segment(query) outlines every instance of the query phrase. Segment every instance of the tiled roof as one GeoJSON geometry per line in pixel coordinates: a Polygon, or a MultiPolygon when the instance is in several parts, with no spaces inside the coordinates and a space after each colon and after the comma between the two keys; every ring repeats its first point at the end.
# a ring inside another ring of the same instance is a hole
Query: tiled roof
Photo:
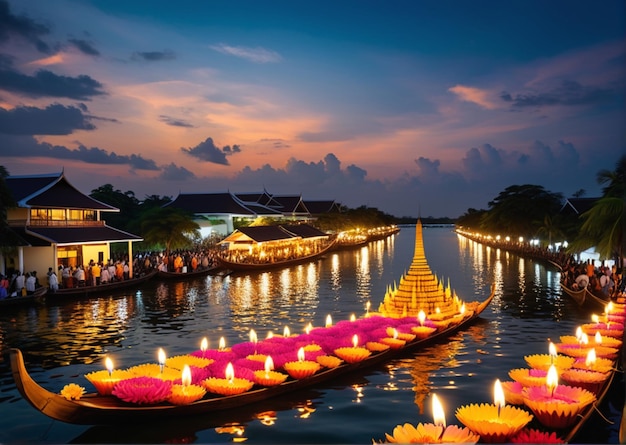
{"type": "Polygon", "coordinates": [[[328,236],[327,234],[310,225],[306,224],[294,224],[290,225],[282,225],[283,228],[289,232],[294,234],[304,239],[309,238],[324,237],[328,236]]]}
{"type": "Polygon", "coordinates": [[[62,245],[66,244],[84,244],[106,242],[141,241],[141,237],[126,232],[107,226],[91,226],[69,227],[31,227],[27,228],[26,233],[44,240],[62,245]]]}
{"type": "Polygon", "coordinates": [[[309,213],[308,209],[304,205],[302,201],[301,196],[274,196],[274,200],[279,203],[281,211],[285,214],[304,214],[308,215],[309,213]]]}
{"type": "Polygon", "coordinates": [[[227,192],[225,193],[209,193],[187,194],[179,194],[178,197],[167,205],[182,209],[195,214],[226,214],[252,216],[259,215],[277,215],[281,213],[259,204],[251,202],[247,203],[240,200],[233,194],[227,192]]]}
{"type": "Polygon", "coordinates": [[[63,173],[58,174],[19,176],[11,176],[6,179],[6,183],[19,207],[57,208],[84,209],[107,211],[119,211],[119,209],[94,199],[78,190],[68,182],[63,173]]]}
{"type": "Polygon", "coordinates": [[[294,238],[294,235],[289,233],[285,231],[278,225],[274,226],[264,226],[242,227],[237,230],[256,242],[263,242],[294,238]]]}
{"type": "Polygon", "coordinates": [[[334,202],[336,201],[327,201],[323,200],[319,201],[312,201],[306,200],[302,201],[310,213],[310,214],[315,215],[326,213],[334,213],[340,211],[339,205],[334,202]]]}
{"type": "Polygon", "coordinates": [[[257,226],[240,227],[220,243],[229,243],[241,241],[252,240],[259,243],[273,241],[300,238],[304,239],[322,237],[327,237],[328,235],[312,226],[305,224],[295,224],[291,225],[257,226]]]}

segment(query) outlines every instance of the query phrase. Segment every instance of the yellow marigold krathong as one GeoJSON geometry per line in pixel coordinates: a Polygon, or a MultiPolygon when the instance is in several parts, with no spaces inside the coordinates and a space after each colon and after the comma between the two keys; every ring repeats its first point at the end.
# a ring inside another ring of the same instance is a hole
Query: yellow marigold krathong
{"type": "Polygon", "coordinates": [[[335,368],[342,364],[344,362],[339,357],[327,355],[324,355],[316,357],[316,361],[321,365],[324,367],[329,368],[335,368]]]}
{"type": "Polygon", "coordinates": [[[85,388],[78,385],[74,383],[71,383],[64,386],[60,393],[65,399],[70,400],[79,400],[85,392],[85,388]]]}
{"type": "Polygon", "coordinates": [[[562,371],[571,368],[575,362],[575,358],[565,355],[560,355],[552,356],[549,354],[536,354],[525,356],[524,358],[526,362],[531,368],[547,371],[552,364],[557,368],[557,371],[562,371]]]}
{"type": "Polygon", "coordinates": [[[520,382],[524,387],[533,386],[540,386],[545,384],[547,375],[547,372],[541,370],[522,368],[514,369],[509,371],[509,376],[515,381],[520,382]]]}
{"type": "Polygon", "coordinates": [[[314,352],[319,351],[322,349],[320,345],[313,343],[312,343],[303,347],[303,350],[306,352],[314,352]]]}
{"type": "Polygon", "coordinates": [[[180,370],[175,369],[164,366],[162,367],[161,365],[152,363],[147,363],[134,366],[127,369],[128,372],[135,376],[140,377],[152,377],[171,381],[175,380],[180,379],[180,370]]]}
{"type": "Polygon", "coordinates": [[[282,383],[287,379],[288,375],[286,374],[274,371],[256,370],[258,371],[254,371],[255,382],[262,386],[274,386],[278,385],[282,383]]]}
{"type": "Polygon", "coordinates": [[[389,346],[385,344],[378,342],[370,341],[365,344],[365,347],[369,350],[373,352],[380,352],[389,349],[389,346]]]}
{"type": "Polygon", "coordinates": [[[393,337],[395,336],[398,338],[407,342],[411,341],[415,339],[416,335],[411,333],[406,333],[394,331],[394,328],[389,327],[386,329],[386,333],[389,337],[393,337]]]}
{"type": "Polygon", "coordinates": [[[392,349],[399,349],[405,346],[406,342],[406,341],[402,340],[402,339],[390,337],[385,337],[387,338],[380,338],[379,342],[387,345],[392,349]]]}
{"type": "MultiPolygon", "coordinates": [[[[602,336],[600,345],[613,348],[620,348],[622,345],[622,341],[614,337],[610,337],[602,336]]],[[[570,335],[560,336],[561,343],[566,344],[580,344],[579,339],[575,336],[570,335]]],[[[594,340],[595,335],[590,338],[587,347],[593,347],[599,344],[594,340]]]]}
{"type": "Polygon", "coordinates": [[[283,365],[284,368],[290,376],[296,379],[303,379],[311,376],[320,369],[321,369],[321,365],[317,362],[309,361],[291,361],[293,362],[288,362],[283,365]]]}
{"type": "Polygon", "coordinates": [[[371,351],[363,347],[340,347],[333,351],[336,356],[348,363],[355,363],[363,360],[371,355],[371,351]]]}
{"type": "Polygon", "coordinates": [[[201,368],[208,366],[215,361],[214,360],[195,356],[191,355],[177,355],[179,356],[168,357],[165,362],[165,366],[171,369],[182,370],[185,365],[201,368]]]}
{"type": "Polygon", "coordinates": [[[451,425],[445,428],[442,426],[438,426],[431,423],[427,424],[419,423],[416,427],[409,423],[396,426],[391,434],[385,433],[386,439],[388,443],[398,443],[402,444],[415,443],[433,444],[442,443],[460,443],[473,444],[477,443],[480,437],[468,428],[460,428],[455,425],[451,425]]]}
{"type": "Polygon", "coordinates": [[[603,337],[608,336],[618,338],[622,338],[624,329],[624,325],[619,323],[611,323],[608,325],[604,323],[588,323],[581,326],[583,332],[590,336],[595,335],[598,331],[603,337]]]}
{"type": "Polygon", "coordinates": [[[423,339],[426,338],[434,333],[437,329],[436,327],[424,326],[415,326],[411,328],[412,333],[419,339],[423,339]]]}
{"type": "Polygon", "coordinates": [[[533,415],[522,409],[508,405],[503,406],[499,409],[495,404],[471,404],[457,408],[456,413],[456,417],[466,426],[475,433],[479,435],[482,441],[490,443],[502,443],[506,442],[528,424],[533,419],[533,415]]]}
{"type": "Polygon", "coordinates": [[[147,405],[160,403],[167,400],[170,396],[172,384],[171,381],[164,380],[153,377],[135,377],[118,382],[112,392],[113,395],[126,402],[136,404],[147,405]]]}
{"type": "Polygon", "coordinates": [[[168,399],[169,402],[175,405],[186,405],[194,402],[202,398],[206,394],[206,390],[201,386],[193,384],[187,385],[173,384],[171,388],[171,393],[168,399]]]}
{"type": "Polygon", "coordinates": [[[582,358],[586,357],[590,349],[595,349],[597,357],[604,358],[614,359],[617,357],[619,350],[615,348],[604,346],[595,345],[590,345],[583,347],[576,346],[569,344],[565,345],[561,343],[555,345],[558,352],[576,358],[582,358]]]}
{"type": "Polygon", "coordinates": [[[246,356],[247,359],[250,360],[262,362],[265,362],[267,358],[267,355],[263,354],[251,354],[246,356]]]}
{"type": "Polygon", "coordinates": [[[125,379],[133,377],[132,374],[124,370],[114,370],[112,371],[104,370],[89,373],[85,375],[86,379],[90,381],[100,395],[110,395],[113,389],[117,383],[125,379]]]}
{"type": "Polygon", "coordinates": [[[226,396],[239,394],[250,390],[253,386],[255,382],[240,378],[230,378],[232,379],[210,377],[202,381],[202,386],[209,392],[226,396]]]}
{"type": "Polygon", "coordinates": [[[524,400],[525,405],[532,410],[538,421],[545,426],[554,429],[559,429],[566,428],[572,425],[577,421],[577,417],[585,407],[597,399],[594,394],[584,389],[565,385],[559,385],[550,390],[546,385],[542,386],[528,387],[523,390],[524,400]]]}
{"type": "Polygon", "coordinates": [[[610,376],[610,374],[601,372],[582,370],[583,369],[570,369],[563,373],[560,378],[569,386],[578,387],[585,389],[596,395],[598,394],[610,376]]]}
{"type": "Polygon", "coordinates": [[[592,364],[587,365],[585,359],[580,359],[576,360],[572,368],[581,369],[599,372],[607,373],[614,369],[614,364],[613,360],[608,359],[604,358],[597,358],[592,364]]]}

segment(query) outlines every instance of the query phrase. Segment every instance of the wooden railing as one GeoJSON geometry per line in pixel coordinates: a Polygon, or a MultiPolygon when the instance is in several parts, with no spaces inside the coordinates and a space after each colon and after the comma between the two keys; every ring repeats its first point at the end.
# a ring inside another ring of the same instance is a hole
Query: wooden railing
{"type": "MultiPolygon", "coordinates": [[[[105,221],[99,220],[31,220],[28,226],[35,227],[99,227],[105,225],[105,221]]],[[[26,219],[21,221],[10,221],[9,224],[15,226],[23,226],[27,224],[26,219]]]]}

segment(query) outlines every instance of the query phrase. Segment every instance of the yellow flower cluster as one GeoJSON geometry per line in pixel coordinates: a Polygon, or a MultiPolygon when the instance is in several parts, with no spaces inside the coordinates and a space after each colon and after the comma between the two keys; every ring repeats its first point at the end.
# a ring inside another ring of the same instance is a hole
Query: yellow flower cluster
{"type": "Polygon", "coordinates": [[[74,383],[66,384],[62,390],[61,390],[60,394],[68,400],[79,400],[85,392],[85,388],[82,387],[74,383]]]}

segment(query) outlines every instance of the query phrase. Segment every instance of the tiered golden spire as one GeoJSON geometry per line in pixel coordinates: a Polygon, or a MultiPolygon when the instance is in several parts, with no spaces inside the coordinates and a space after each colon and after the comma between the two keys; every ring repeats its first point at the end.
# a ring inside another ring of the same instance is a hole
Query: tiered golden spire
{"type": "Polygon", "coordinates": [[[431,271],[427,262],[424,250],[421,219],[418,219],[416,226],[416,236],[413,259],[409,269],[401,278],[399,284],[388,288],[383,301],[378,309],[381,315],[397,318],[404,317],[414,317],[422,310],[428,315],[438,314],[438,317],[446,318],[458,313],[461,304],[455,293],[450,287],[449,280],[447,285],[444,289],[443,279],[439,280],[431,271]]]}

